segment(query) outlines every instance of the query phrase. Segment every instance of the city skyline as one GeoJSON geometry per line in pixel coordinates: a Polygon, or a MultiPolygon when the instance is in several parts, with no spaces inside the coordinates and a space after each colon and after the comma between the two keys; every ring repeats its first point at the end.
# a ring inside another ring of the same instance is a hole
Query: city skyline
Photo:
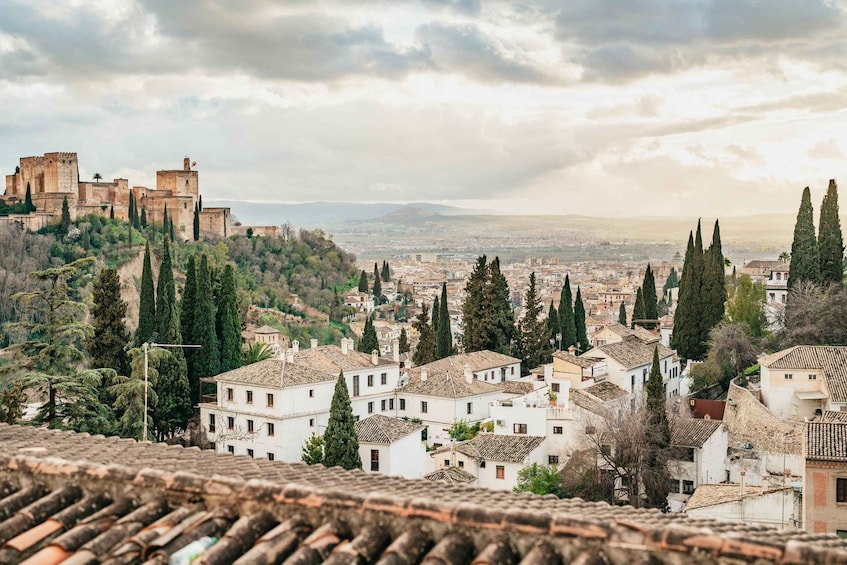
{"type": "Polygon", "coordinates": [[[845,19],[841,3],[785,0],[769,3],[766,12],[755,2],[690,3],[668,6],[658,2],[493,2],[422,0],[415,2],[249,2],[234,8],[214,2],[74,2],[57,6],[34,2],[8,2],[0,26],[0,102],[8,110],[1,119],[0,164],[11,174],[19,156],[55,151],[78,151],[81,176],[128,177],[131,184],[154,186],[155,170],[175,168],[185,154],[197,161],[208,199],[289,202],[433,202],[501,212],[599,215],[738,215],[795,211],[803,186],[810,185],[817,203],[829,180],[844,170],[843,128],[847,78],[842,60],[845,19]]]}

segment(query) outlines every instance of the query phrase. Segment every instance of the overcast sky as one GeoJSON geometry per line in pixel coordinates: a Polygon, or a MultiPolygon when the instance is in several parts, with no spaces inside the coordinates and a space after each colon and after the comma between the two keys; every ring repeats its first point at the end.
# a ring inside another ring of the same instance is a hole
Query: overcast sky
{"type": "Polygon", "coordinates": [[[531,0],[504,2],[479,0],[265,1],[1,0],[0,17],[0,165],[8,175],[20,156],[55,151],[77,151],[81,176],[127,177],[131,184],[155,186],[155,169],[180,168],[185,154],[197,161],[204,198],[262,201],[428,201],[528,213],[574,213],[603,216],[653,215],[733,215],[797,211],[802,187],[810,184],[817,204],[829,178],[843,177],[847,147],[847,29],[844,4],[820,0],[531,0]]]}

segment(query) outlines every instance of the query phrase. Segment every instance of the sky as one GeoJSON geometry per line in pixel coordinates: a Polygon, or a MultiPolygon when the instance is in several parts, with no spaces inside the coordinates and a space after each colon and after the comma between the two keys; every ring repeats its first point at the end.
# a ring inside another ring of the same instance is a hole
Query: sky
{"type": "Polygon", "coordinates": [[[847,7],[843,2],[818,0],[526,0],[513,2],[476,0],[192,0],[0,0],[0,165],[9,175],[20,157],[64,150],[79,153],[80,177],[128,178],[132,185],[155,186],[155,170],[181,168],[184,155],[196,161],[204,200],[434,202],[505,212],[537,214],[720,216],[796,212],[803,186],[810,186],[818,203],[830,178],[844,178],[847,138],[847,7]]]}

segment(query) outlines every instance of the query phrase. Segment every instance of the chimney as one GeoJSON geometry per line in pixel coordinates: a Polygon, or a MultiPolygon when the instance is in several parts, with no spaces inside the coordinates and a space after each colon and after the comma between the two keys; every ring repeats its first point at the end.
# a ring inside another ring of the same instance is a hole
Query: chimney
{"type": "Polygon", "coordinates": [[[470,366],[466,363],[464,366],[464,373],[465,379],[467,384],[472,384],[473,380],[474,380],[474,376],[470,366]]]}
{"type": "Polygon", "coordinates": [[[396,363],[400,363],[399,340],[398,338],[393,339],[391,344],[392,348],[393,361],[396,363]]]}
{"type": "Polygon", "coordinates": [[[292,343],[292,349],[294,354],[299,353],[299,341],[297,340],[293,340],[292,343]]]}
{"type": "Polygon", "coordinates": [[[575,355],[575,346],[572,345],[568,347],[568,353],[572,355],[575,355]]]}
{"type": "Polygon", "coordinates": [[[422,382],[427,380],[428,374],[428,373],[427,369],[421,369],[420,374],[420,379],[422,382]]]}
{"type": "Polygon", "coordinates": [[[379,354],[378,350],[375,349],[371,351],[371,361],[372,365],[378,365],[379,363],[379,354]]]}
{"type": "Polygon", "coordinates": [[[343,355],[347,355],[348,353],[348,343],[346,338],[342,338],[341,341],[341,350],[343,355]]]}
{"type": "Polygon", "coordinates": [[[316,339],[311,339],[310,342],[310,348],[312,349],[316,349],[318,346],[318,340],[316,339]]]}
{"type": "Polygon", "coordinates": [[[288,349],[287,352],[287,362],[289,363],[293,363],[294,361],[294,353],[292,349],[288,349]]]}
{"type": "Polygon", "coordinates": [[[187,155],[185,158],[184,156],[184,171],[188,172],[189,171],[191,170],[191,166],[190,159],[187,155]]]}

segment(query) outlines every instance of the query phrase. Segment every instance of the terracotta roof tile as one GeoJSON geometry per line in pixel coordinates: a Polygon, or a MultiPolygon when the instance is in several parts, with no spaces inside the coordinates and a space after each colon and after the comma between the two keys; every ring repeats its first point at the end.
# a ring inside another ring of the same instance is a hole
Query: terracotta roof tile
{"type": "Polygon", "coordinates": [[[474,482],[476,477],[462,469],[454,466],[450,466],[426,474],[423,478],[427,481],[444,483],[452,485],[459,485],[474,482]]]}
{"type": "Polygon", "coordinates": [[[674,351],[666,347],[660,343],[646,343],[636,336],[628,336],[619,342],[607,344],[595,348],[616,361],[626,368],[629,369],[650,364],[652,361],[654,349],[658,347],[659,360],[675,356],[674,351]]]}
{"type": "Polygon", "coordinates": [[[272,388],[284,388],[337,380],[338,375],[291,363],[287,363],[283,360],[274,358],[251,364],[217,375],[214,380],[220,382],[255,385],[272,388]]]}
{"type": "Polygon", "coordinates": [[[538,436],[509,435],[486,433],[480,433],[473,439],[442,447],[432,452],[433,455],[455,450],[469,457],[480,458],[490,461],[511,462],[519,463],[524,461],[531,453],[543,443],[546,438],[538,436]]]}
{"type": "Polygon", "coordinates": [[[772,369],[791,369],[800,370],[804,369],[821,370],[829,392],[830,402],[841,403],[847,402],[847,346],[814,346],[800,345],[763,357],[760,361],[760,365],[772,369]]]}
{"type": "Polygon", "coordinates": [[[690,418],[679,418],[674,424],[672,428],[672,436],[671,441],[674,446],[685,447],[702,447],[705,443],[722,425],[722,421],[718,420],[690,418]]]}
{"type": "Polygon", "coordinates": [[[422,380],[419,371],[410,375],[408,383],[399,389],[400,393],[416,394],[448,398],[458,398],[503,392],[503,383],[493,383],[485,382],[475,378],[468,382],[463,372],[454,373],[444,372],[428,373],[426,380],[422,380]]]}
{"type": "Polygon", "coordinates": [[[815,421],[806,423],[806,458],[811,460],[828,461],[838,461],[847,462],[847,423],[838,421],[815,421]]]}
{"type": "Polygon", "coordinates": [[[424,426],[398,418],[389,417],[381,414],[375,414],[355,423],[356,432],[360,442],[382,444],[388,445],[413,433],[419,432],[424,426]]]}

